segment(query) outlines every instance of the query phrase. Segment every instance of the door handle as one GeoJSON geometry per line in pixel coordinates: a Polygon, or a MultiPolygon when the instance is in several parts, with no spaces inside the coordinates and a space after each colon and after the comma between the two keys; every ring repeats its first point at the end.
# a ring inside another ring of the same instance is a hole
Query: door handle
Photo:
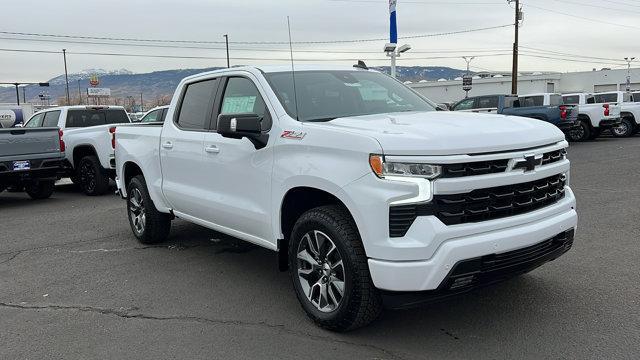
{"type": "Polygon", "coordinates": [[[173,147],[173,146],[172,142],[168,141],[162,144],[162,147],[166,149],[172,149],[173,147]]]}
{"type": "Polygon", "coordinates": [[[217,146],[213,145],[211,145],[206,147],[205,148],[205,152],[210,153],[219,153],[220,151],[220,150],[217,146]]]}

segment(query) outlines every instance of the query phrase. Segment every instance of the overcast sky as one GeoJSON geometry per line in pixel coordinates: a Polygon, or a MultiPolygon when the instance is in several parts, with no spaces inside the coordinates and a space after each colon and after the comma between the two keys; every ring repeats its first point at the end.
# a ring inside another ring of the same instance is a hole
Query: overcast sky
{"type": "MultiPolygon", "coordinates": [[[[0,31],[61,35],[172,40],[223,41],[222,34],[229,33],[232,65],[245,64],[280,63],[288,58],[288,45],[233,44],[234,41],[259,42],[287,42],[286,15],[291,17],[293,42],[389,38],[388,0],[283,0],[279,1],[249,0],[218,1],[214,0],[120,0],[98,1],[77,0],[49,1],[22,0],[3,2],[0,31]],[[268,49],[277,51],[254,51],[268,49]]],[[[520,71],[573,71],[604,67],[624,68],[624,62],[611,60],[640,55],[640,0],[524,0],[524,22],[520,30],[521,57],[520,71]],[[585,63],[566,59],[596,62],[585,63]],[[580,55],[585,57],[572,57],[566,54],[580,55]],[[627,25],[616,26],[605,22],[627,25]]],[[[0,34],[0,48],[46,51],[69,50],[68,63],[70,73],[90,68],[117,69],[124,68],[138,73],[164,69],[198,68],[226,65],[224,44],[181,44],[185,46],[213,47],[217,49],[193,49],[131,46],[129,41],[127,46],[34,41],[60,39],[54,38],[0,34]],[[199,57],[209,57],[215,59],[182,59],[84,55],[80,52],[199,57]]],[[[399,37],[450,32],[503,25],[513,23],[514,9],[504,0],[397,0],[399,37]]],[[[513,26],[498,29],[460,34],[398,40],[412,45],[412,50],[400,59],[399,65],[466,67],[461,55],[476,55],[471,65],[473,70],[510,71],[513,26]]],[[[0,81],[43,81],[64,72],[62,54],[12,52],[0,51],[0,81]]],[[[294,44],[295,59],[325,61],[345,64],[364,58],[369,65],[388,65],[382,50],[385,40],[355,43],[294,44]]],[[[106,43],[114,41],[91,40],[106,43]]],[[[77,42],[84,40],[66,39],[77,42]]]]}

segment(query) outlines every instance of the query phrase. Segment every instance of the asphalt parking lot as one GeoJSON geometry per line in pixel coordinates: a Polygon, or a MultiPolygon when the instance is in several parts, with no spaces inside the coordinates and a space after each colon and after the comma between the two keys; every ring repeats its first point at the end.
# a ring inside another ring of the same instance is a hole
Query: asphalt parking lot
{"type": "Polygon", "coordinates": [[[125,203],[114,195],[92,198],[84,196],[70,184],[58,185],[53,199],[33,202],[25,193],[0,193],[0,359],[36,359],[53,358],[76,359],[247,359],[251,358],[308,359],[332,359],[551,358],[588,358],[637,359],[640,353],[640,160],[640,136],[624,139],[602,138],[592,142],[573,144],[568,154],[572,162],[571,182],[578,199],[579,227],[574,247],[568,254],[520,278],[419,309],[387,312],[368,328],[340,335],[320,330],[308,320],[296,300],[288,275],[277,270],[275,254],[182,221],[175,221],[168,243],[157,246],[143,246],[135,241],[125,216],[125,203]]]}

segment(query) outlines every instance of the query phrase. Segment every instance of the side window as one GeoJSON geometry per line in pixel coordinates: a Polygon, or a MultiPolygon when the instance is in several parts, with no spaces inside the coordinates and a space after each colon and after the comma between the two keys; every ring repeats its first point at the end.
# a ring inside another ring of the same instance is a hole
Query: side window
{"type": "Polygon", "coordinates": [[[45,127],[56,127],[58,126],[58,122],[60,115],[61,111],[57,110],[58,111],[52,111],[48,112],[45,114],[42,126],[45,127]]]}
{"type": "Polygon", "coordinates": [[[192,130],[203,130],[207,129],[213,106],[215,94],[218,83],[218,79],[213,79],[189,84],[184,94],[180,107],[178,118],[176,122],[180,128],[192,130]]]}
{"type": "Polygon", "coordinates": [[[162,108],[162,113],[159,119],[158,120],[158,121],[163,122],[164,122],[167,115],[168,109],[169,108],[164,108],[163,110],[162,108]]]}
{"type": "Polygon", "coordinates": [[[471,99],[466,99],[462,101],[455,105],[453,109],[454,111],[467,110],[472,109],[474,102],[474,98],[469,98],[471,99]]]}
{"type": "Polygon", "coordinates": [[[267,130],[271,128],[271,117],[263,99],[254,83],[250,79],[239,77],[232,77],[228,79],[222,100],[220,114],[241,114],[245,113],[254,114],[263,117],[262,130],[267,130]]]}
{"type": "Polygon", "coordinates": [[[35,127],[41,127],[43,122],[44,117],[46,113],[35,114],[26,124],[25,127],[30,127],[28,128],[35,127]]]}
{"type": "Polygon", "coordinates": [[[476,107],[475,105],[474,108],[482,108],[480,109],[489,108],[497,108],[498,106],[498,97],[494,96],[488,96],[486,97],[482,97],[478,99],[478,103],[476,107]]]}
{"type": "Polygon", "coordinates": [[[523,97],[519,98],[521,107],[536,107],[543,106],[544,102],[544,97],[542,96],[531,96],[529,97],[523,97]]]}
{"type": "Polygon", "coordinates": [[[144,123],[149,122],[154,122],[158,121],[158,114],[163,110],[156,110],[149,113],[142,118],[140,122],[144,123]]]}
{"type": "Polygon", "coordinates": [[[588,98],[587,96],[586,103],[589,104],[595,104],[596,102],[595,98],[593,96],[589,96],[588,98]]]}
{"type": "Polygon", "coordinates": [[[558,95],[550,95],[550,105],[552,106],[556,106],[563,105],[563,100],[562,96],[558,95]]]}

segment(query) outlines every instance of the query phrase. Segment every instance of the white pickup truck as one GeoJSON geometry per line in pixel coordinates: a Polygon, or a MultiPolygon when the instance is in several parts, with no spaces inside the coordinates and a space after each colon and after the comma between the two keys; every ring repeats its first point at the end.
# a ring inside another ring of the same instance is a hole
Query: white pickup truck
{"type": "Polygon", "coordinates": [[[621,123],[613,128],[612,129],[612,134],[617,137],[627,137],[635,135],[640,129],[640,102],[635,102],[632,93],[621,91],[615,91],[611,92],[596,93],[594,96],[596,103],[601,104],[607,103],[620,105],[621,117],[621,123]]]}
{"type": "Polygon", "coordinates": [[[365,325],[376,318],[384,305],[400,308],[464,292],[529,271],[564,254],[572,246],[577,219],[575,198],[569,186],[570,163],[566,156],[567,143],[561,130],[548,123],[527,118],[442,111],[435,111],[435,105],[396,80],[360,64],[356,67],[297,67],[293,77],[290,67],[242,67],[208,72],[183,79],[176,90],[163,125],[143,124],[116,128],[116,182],[122,197],[127,200],[127,215],[134,235],[143,243],[158,243],[168,236],[172,219],[177,217],[278,252],[280,269],[289,271],[298,300],[310,318],[323,327],[339,332],[365,325]]]}
{"type": "Polygon", "coordinates": [[[115,177],[114,136],[116,125],[130,122],[128,115],[123,107],[113,106],[66,106],[48,109],[34,114],[25,125],[25,127],[58,127],[62,132],[64,141],[66,145],[65,156],[65,175],[70,177],[73,182],[79,185],[86,194],[91,196],[105,194],[109,188],[109,179],[115,177]]]}
{"type": "Polygon", "coordinates": [[[602,131],[607,130],[620,125],[621,121],[621,106],[615,102],[609,103],[597,103],[594,95],[585,93],[562,94],[564,104],[571,105],[577,105],[579,108],[579,116],[580,126],[575,129],[568,132],[568,138],[573,141],[583,141],[595,139],[601,135],[602,131]]]}

